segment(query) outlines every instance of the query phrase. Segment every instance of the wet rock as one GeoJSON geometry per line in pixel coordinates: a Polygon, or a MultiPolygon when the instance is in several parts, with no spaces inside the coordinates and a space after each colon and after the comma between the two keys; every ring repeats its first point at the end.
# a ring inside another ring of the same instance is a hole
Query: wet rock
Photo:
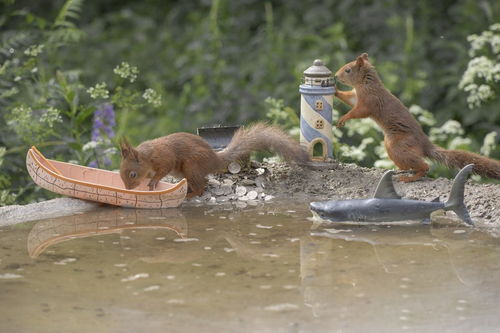
{"type": "Polygon", "coordinates": [[[24,205],[16,205],[0,207],[0,226],[1,226],[47,218],[52,218],[77,214],[92,210],[97,208],[100,204],[73,198],[64,197],[46,201],[24,205]]]}

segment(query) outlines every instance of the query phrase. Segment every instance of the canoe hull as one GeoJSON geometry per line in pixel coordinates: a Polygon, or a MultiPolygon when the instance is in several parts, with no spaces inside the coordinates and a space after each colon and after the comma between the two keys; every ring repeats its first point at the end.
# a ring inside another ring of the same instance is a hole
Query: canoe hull
{"type": "Polygon", "coordinates": [[[94,169],[46,159],[37,150],[34,146],[27,152],[26,163],[28,172],[35,183],[41,187],[55,193],[86,200],[124,207],[152,209],[178,207],[185,199],[187,192],[187,182],[185,178],[176,184],[172,184],[161,182],[160,186],[163,190],[155,191],[147,191],[127,190],[117,186],[104,185],[100,183],[96,183],[94,179],[109,179],[119,177],[119,174],[104,170],[94,169]],[[74,168],[75,174],[84,175],[76,179],[67,176],[73,173],[72,172],[74,168]],[[87,181],[84,176],[87,175],[93,175],[94,182],[87,181]],[[103,173],[101,178],[95,178],[95,174],[103,173]],[[59,168],[67,172],[59,172],[59,168]]]}

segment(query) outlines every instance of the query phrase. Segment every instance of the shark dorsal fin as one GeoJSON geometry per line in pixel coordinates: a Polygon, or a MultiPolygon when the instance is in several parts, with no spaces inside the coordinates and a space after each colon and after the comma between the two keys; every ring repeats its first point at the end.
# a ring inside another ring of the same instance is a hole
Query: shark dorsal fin
{"type": "Polygon", "coordinates": [[[396,191],[393,184],[392,177],[392,175],[395,173],[391,170],[389,170],[384,173],[378,184],[373,197],[375,198],[396,199],[401,199],[401,197],[396,191]]]}

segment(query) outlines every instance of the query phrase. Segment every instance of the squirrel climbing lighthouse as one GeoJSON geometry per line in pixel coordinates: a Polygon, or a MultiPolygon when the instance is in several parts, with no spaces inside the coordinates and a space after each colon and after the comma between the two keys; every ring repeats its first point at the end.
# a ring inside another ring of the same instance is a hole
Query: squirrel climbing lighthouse
{"type": "Polygon", "coordinates": [[[325,66],[321,60],[317,59],[312,63],[314,64],[305,70],[302,83],[299,88],[301,95],[300,140],[300,144],[306,148],[313,160],[325,160],[333,158],[333,136],[332,132],[333,98],[335,90],[334,80],[332,76],[332,72],[325,66]]]}

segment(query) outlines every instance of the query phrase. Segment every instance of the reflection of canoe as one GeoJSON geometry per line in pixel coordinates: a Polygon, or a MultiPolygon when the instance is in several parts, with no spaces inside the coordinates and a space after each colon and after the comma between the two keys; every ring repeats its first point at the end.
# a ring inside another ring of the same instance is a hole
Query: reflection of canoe
{"type": "Polygon", "coordinates": [[[73,239],[117,233],[129,230],[154,229],[155,230],[172,230],[178,237],[185,238],[187,234],[187,223],[184,217],[180,211],[176,209],[162,210],[139,210],[127,209],[117,209],[103,209],[83,214],[79,214],[68,217],[63,217],[39,221],[33,227],[28,236],[27,246],[30,257],[36,258],[48,247],[55,244],[73,239]]]}
{"type": "Polygon", "coordinates": [[[118,173],[101,169],[91,168],[47,159],[33,146],[27,153],[26,162],[28,172],[36,184],[52,192],[82,199],[100,202],[118,206],[141,208],[166,208],[179,206],[185,198],[187,191],[187,182],[185,178],[176,184],[162,182],[158,183],[156,190],[149,191],[147,185],[148,180],[144,180],[135,190],[126,190],[118,173]]]}

